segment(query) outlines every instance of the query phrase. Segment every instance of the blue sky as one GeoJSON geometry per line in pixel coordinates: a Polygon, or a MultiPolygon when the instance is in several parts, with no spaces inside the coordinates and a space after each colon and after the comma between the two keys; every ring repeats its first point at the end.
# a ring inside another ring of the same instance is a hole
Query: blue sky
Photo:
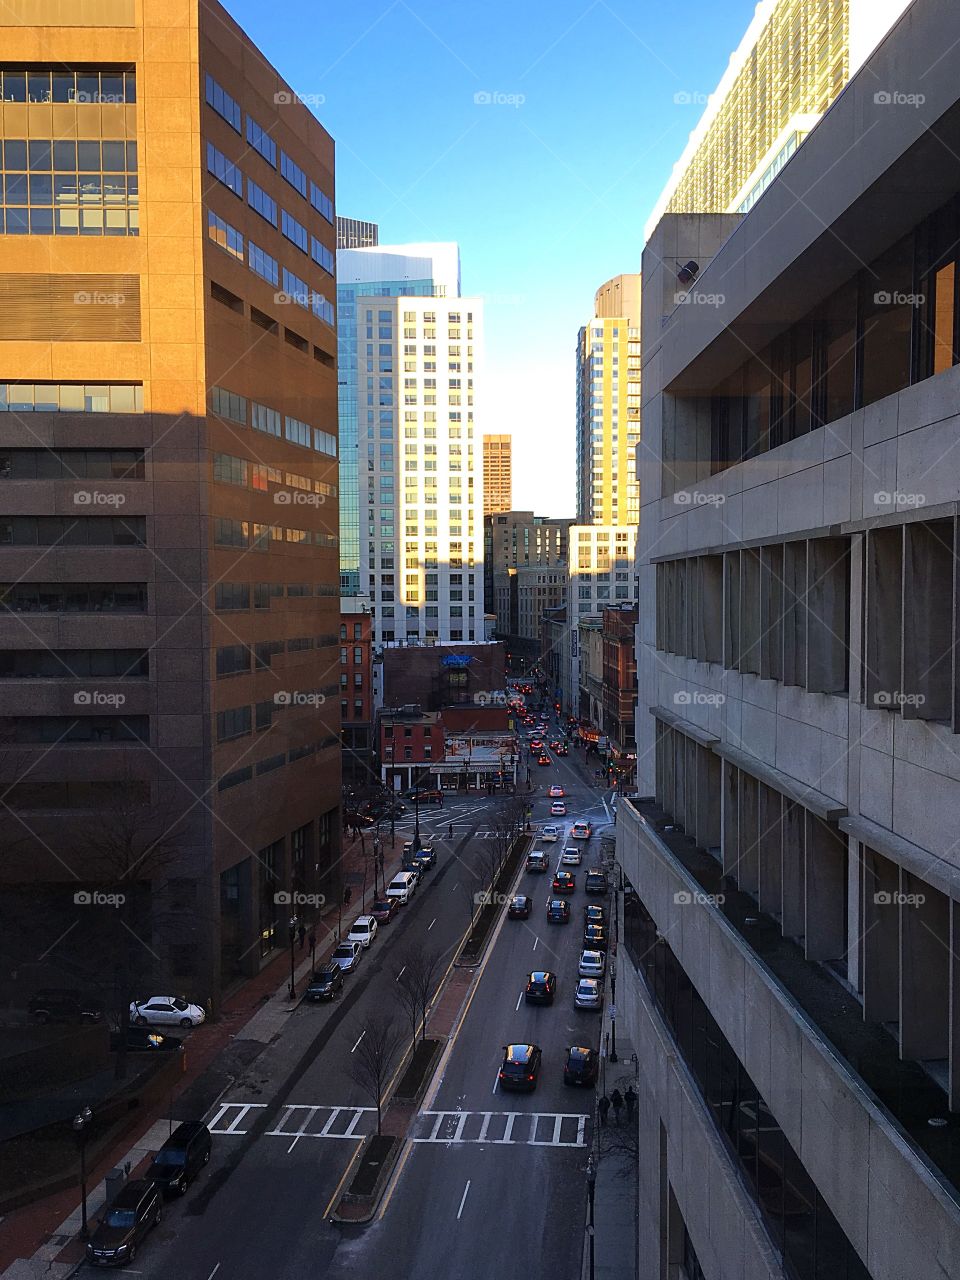
{"type": "Polygon", "coordinates": [[[575,346],[577,330],[590,316],[595,288],[614,273],[639,270],[644,223],[703,107],[675,103],[675,94],[705,95],[714,89],[753,14],[754,0],[689,0],[683,4],[592,0],[366,0],[358,4],[225,0],[230,12],[301,95],[323,95],[314,111],[337,142],[337,212],[379,222],[382,242],[434,239],[460,242],[463,292],[486,297],[485,391],[477,427],[514,435],[514,505],[549,515],[575,514],[575,346]]]}

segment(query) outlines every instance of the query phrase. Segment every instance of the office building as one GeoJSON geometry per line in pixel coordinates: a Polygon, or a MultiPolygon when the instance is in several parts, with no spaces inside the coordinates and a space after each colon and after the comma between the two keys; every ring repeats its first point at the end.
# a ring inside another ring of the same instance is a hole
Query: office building
{"type": "Polygon", "coordinates": [[[577,349],[577,518],[579,524],[616,525],[636,525],[639,518],[639,497],[636,474],[636,447],[640,437],[640,275],[617,275],[596,290],[593,319],[579,330],[577,349]]]}
{"type": "Polygon", "coordinates": [[[939,0],[916,0],[791,160],[748,215],[665,216],[643,254],[644,458],[641,485],[637,799],[618,804],[618,856],[626,883],[617,971],[617,1025],[639,1055],[640,1252],[656,1275],[677,1267],[710,1280],[737,1273],[771,1278],[824,1275],[876,1280],[955,1274],[960,1266],[960,1163],[953,1140],[960,1102],[960,990],[956,968],[960,897],[956,570],[960,373],[956,314],[960,268],[960,89],[952,59],[934,54],[960,46],[960,10],[939,0]],[[723,297],[718,306],[675,305],[675,254],[698,257],[702,292],[723,297]]]}
{"type": "Polygon", "coordinates": [[[380,706],[394,707],[415,703],[430,711],[458,705],[491,705],[501,700],[505,684],[505,646],[499,642],[478,642],[454,645],[408,646],[401,643],[384,644],[378,654],[380,706]]]}
{"type": "Polygon", "coordinates": [[[492,513],[509,511],[512,506],[512,436],[504,434],[484,434],[482,439],[483,457],[483,513],[485,517],[492,513]]]}
{"type": "Polygon", "coordinates": [[[358,787],[367,783],[376,774],[372,770],[374,705],[372,628],[368,604],[357,597],[342,599],[340,622],[340,688],[342,759],[343,781],[358,787]]]}
{"type": "MultiPolygon", "coordinates": [[[[366,590],[367,570],[361,574],[361,548],[369,554],[370,538],[361,536],[360,452],[375,417],[377,426],[386,429],[394,424],[396,389],[380,386],[380,380],[397,376],[392,360],[379,353],[377,362],[384,365],[368,376],[377,378],[376,388],[358,385],[358,351],[373,359],[373,334],[365,323],[358,346],[357,297],[438,296],[460,296],[459,250],[455,244],[380,246],[337,249],[338,284],[337,297],[339,366],[338,409],[340,432],[340,536],[341,596],[362,597],[366,590]],[[358,434],[361,419],[365,428],[362,442],[358,434]]],[[[369,494],[365,489],[363,510],[365,527],[369,494]]]]}
{"type": "MultiPolygon", "coordinates": [[[[706,213],[745,212],[756,202],[869,55],[908,6],[910,0],[762,0],[715,91],[705,101],[705,109],[654,208],[644,232],[647,240],[664,213],[702,212],[706,213]]],[[[674,96],[679,107],[705,99],[698,93],[684,89],[674,96]]]]}
{"type": "Polygon", "coordinates": [[[379,228],[377,223],[344,217],[337,215],[336,223],[337,249],[351,249],[373,247],[379,244],[379,228]]]}
{"type": "Polygon", "coordinates": [[[563,563],[551,566],[532,564],[508,568],[495,574],[495,589],[497,630],[509,644],[511,655],[522,665],[526,658],[536,658],[539,654],[542,615],[544,610],[558,607],[565,602],[567,587],[567,566],[563,563]]]}
{"type": "Polygon", "coordinates": [[[536,516],[533,512],[506,510],[484,516],[484,568],[487,611],[497,614],[497,630],[509,635],[508,603],[498,608],[496,597],[496,582],[505,585],[510,569],[531,566],[557,567],[567,562],[569,519],[536,516]]]}
{"type": "MultiPolygon", "coordinates": [[[[612,604],[630,604],[636,601],[637,593],[634,561],[637,533],[636,527],[588,525],[572,525],[568,532],[570,549],[566,602],[567,625],[561,641],[560,670],[561,699],[564,712],[581,718],[599,727],[600,717],[591,713],[590,697],[584,692],[588,665],[581,671],[582,653],[590,632],[601,632],[603,610],[612,604]]],[[[602,643],[600,639],[594,642],[598,647],[593,665],[594,674],[602,678],[602,643]]],[[[594,692],[595,706],[602,706],[602,696],[598,688],[594,692]]]]}
{"type": "Polygon", "coordinates": [[[621,791],[632,783],[636,767],[636,714],[638,687],[636,657],[636,630],[639,614],[635,603],[603,608],[601,620],[603,676],[602,681],[602,729],[608,741],[609,760],[613,777],[621,791]]]}
{"type": "Polygon", "coordinates": [[[126,957],[139,991],[172,989],[206,1001],[286,945],[288,914],[278,892],[338,892],[340,760],[337,688],[337,469],[333,140],[215,0],[168,5],[161,0],[76,0],[63,26],[58,5],[18,4],[0,10],[5,197],[0,228],[2,581],[0,717],[7,803],[20,815],[0,871],[6,901],[25,894],[31,910],[4,912],[15,954],[20,920],[35,942],[38,903],[51,949],[28,979],[41,985],[96,986],[104,920],[73,895],[109,885],[137,898],[139,947],[126,957]]]}

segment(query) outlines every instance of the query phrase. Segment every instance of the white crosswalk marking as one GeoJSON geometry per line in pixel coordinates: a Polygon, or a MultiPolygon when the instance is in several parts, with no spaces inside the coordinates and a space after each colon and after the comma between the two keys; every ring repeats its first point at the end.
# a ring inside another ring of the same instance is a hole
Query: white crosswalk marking
{"type": "Polygon", "coordinates": [[[586,1115],[574,1113],[466,1112],[435,1112],[422,1112],[418,1120],[423,1122],[421,1133],[414,1133],[413,1142],[440,1144],[487,1143],[494,1145],[526,1145],[563,1148],[585,1147],[586,1115]]]}
{"type": "Polygon", "coordinates": [[[212,1133],[242,1136],[248,1131],[237,1127],[244,1121],[249,1111],[256,1109],[264,1109],[268,1104],[252,1103],[221,1103],[217,1113],[210,1122],[208,1127],[212,1133]],[[219,1127],[230,1113],[236,1113],[231,1115],[230,1123],[224,1127],[219,1127]]]}

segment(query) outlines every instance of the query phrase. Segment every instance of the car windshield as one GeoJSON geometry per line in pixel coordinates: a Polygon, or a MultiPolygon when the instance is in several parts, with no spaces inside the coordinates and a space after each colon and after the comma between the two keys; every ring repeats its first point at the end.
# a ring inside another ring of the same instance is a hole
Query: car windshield
{"type": "Polygon", "coordinates": [[[135,1210],[131,1209],[112,1208],[105,1217],[104,1222],[107,1227],[125,1229],[135,1226],[136,1217],[135,1210]]]}
{"type": "Polygon", "coordinates": [[[341,945],[336,948],[334,955],[340,957],[350,957],[353,953],[352,947],[347,945],[341,945]]]}
{"type": "Polygon", "coordinates": [[[155,1164],[162,1166],[175,1167],[184,1165],[186,1161],[186,1154],[184,1150],[180,1149],[168,1149],[162,1148],[157,1154],[155,1158],[155,1164]]]}
{"type": "Polygon", "coordinates": [[[334,974],[332,970],[318,972],[314,976],[314,982],[318,983],[322,985],[329,984],[333,979],[334,974]]]}

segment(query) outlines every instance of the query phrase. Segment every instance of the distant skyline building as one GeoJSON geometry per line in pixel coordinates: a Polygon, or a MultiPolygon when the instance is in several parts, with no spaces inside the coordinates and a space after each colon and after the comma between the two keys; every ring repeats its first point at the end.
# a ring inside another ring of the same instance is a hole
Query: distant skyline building
{"type": "MultiPolygon", "coordinates": [[[[357,356],[356,299],[360,296],[375,297],[459,295],[460,285],[459,249],[455,244],[419,244],[380,246],[376,242],[371,246],[337,250],[338,369],[338,412],[340,428],[340,576],[342,597],[355,597],[361,595],[357,356]]],[[[341,234],[340,222],[377,230],[376,224],[341,218],[338,222],[338,240],[341,234]]],[[[392,410],[392,403],[382,407],[392,410]]]]}
{"type": "Polygon", "coordinates": [[[640,274],[621,274],[602,284],[595,294],[593,319],[579,330],[577,349],[577,519],[580,524],[615,525],[637,525],[639,518],[639,489],[636,476],[636,447],[640,437],[640,274]]]}
{"type": "Polygon", "coordinates": [[[337,215],[336,222],[337,249],[345,249],[364,248],[377,246],[379,242],[379,227],[377,223],[337,215]]]}
{"type": "MultiPolygon", "coordinates": [[[[646,224],[644,237],[647,241],[664,213],[706,213],[745,212],[756,202],[870,54],[907,8],[911,0],[761,0],[749,25],[677,163],[646,224]]],[[[679,105],[691,101],[694,95],[682,90],[675,98],[679,105]]]]}
{"type": "Polygon", "coordinates": [[[484,517],[495,512],[509,511],[512,506],[512,437],[508,434],[484,434],[482,442],[483,452],[483,487],[484,517]]]}

